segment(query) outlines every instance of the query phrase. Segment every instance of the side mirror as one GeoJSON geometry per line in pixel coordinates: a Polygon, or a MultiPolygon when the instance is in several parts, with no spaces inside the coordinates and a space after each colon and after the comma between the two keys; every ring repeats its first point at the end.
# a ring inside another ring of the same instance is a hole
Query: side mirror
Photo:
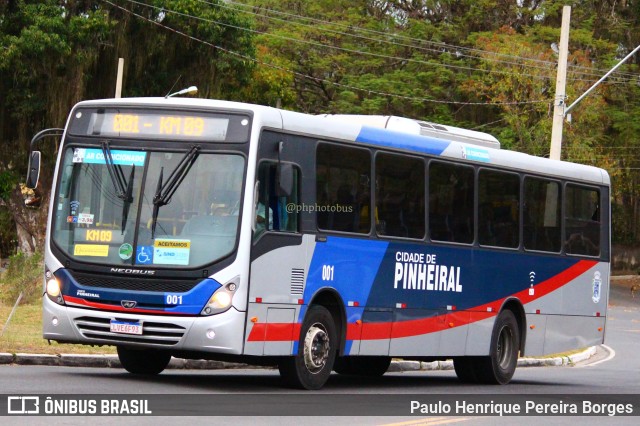
{"type": "Polygon", "coordinates": [[[27,175],[26,182],[26,187],[30,189],[35,189],[37,185],[39,178],[40,171],[41,153],[40,151],[33,151],[30,155],[27,175]]]}
{"type": "Polygon", "coordinates": [[[276,195],[280,197],[287,197],[291,195],[293,191],[293,168],[292,164],[288,163],[283,163],[279,162],[277,167],[276,176],[276,195]]]}

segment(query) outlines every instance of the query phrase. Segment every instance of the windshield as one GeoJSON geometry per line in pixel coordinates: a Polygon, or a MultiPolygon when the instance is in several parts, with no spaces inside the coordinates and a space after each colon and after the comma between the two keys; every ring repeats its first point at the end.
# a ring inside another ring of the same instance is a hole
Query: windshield
{"type": "Polygon", "coordinates": [[[156,267],[180,267],[193,268],[211,263],[231,253],[235,246],[239,220],[239,211],[244,169],[244,159],[240,154],[200,153],[193,155],[187,150],[179,152],[154,152],[116,149],[104,146],[87,148],[69,147],[64,153],[52,227],[54,243],[69,256],[81,261],[104,264],[156,267]],[[154,202],[159,188],[164,189],[162,203],[154,202]],[[180,179],[167,179],[175,172],[180,174],[180,179]]]}

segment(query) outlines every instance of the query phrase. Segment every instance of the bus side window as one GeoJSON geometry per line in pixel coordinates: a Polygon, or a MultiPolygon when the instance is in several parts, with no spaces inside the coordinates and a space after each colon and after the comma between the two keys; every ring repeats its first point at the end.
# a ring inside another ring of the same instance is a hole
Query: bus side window
{"type": "Polygon", "coordinates": [[[479,241],[481,245],[511,248],[517,248],[519,244],[519,216],[520,178],[516,174],[484,169],[479,172],[479,241]]]}
{"type": "Polygon", "coordinates": [[[376,210],[379,221],[384,223],[385,227],[377,227],[378,234],[392,236],[418,239],[422,239],[425,234],[425,169],[423,160],[411,157],[382,153],[378,153],[376,157],[376,210]]]}
{"type": "Polygon", "coordinates": [[[259,190],[256,211],[256,228],[255,237],[261,235],[264,231],[297,232],[300,212],[299,195],[299,187],[300,173],[298,167],[293,167],[293,189],[290,195],[286,196],[277,196],[276,181],[277,163],[264,161],[260,163],[258,171],[259,190]]]}
{"type": "Polygon", "coordinates": [[[429,166],[429,234],[431,240],[471,244],[474,238],[474,171],[472,167],[432,161],[429,166]]]}
{"type": "Polygon", "coordinates": [[[567,254],[579,255],[596,256],[600,255],[600,222],[599,191],[594,189],[581,187],[570,184],[566,186],[565,195],[565,216],[564,220],[565,228],[565,249],[567,254]]]}
{"type": "Polygon", "coordinates": [[[559,252],[561,247],[560,224],[560,209],[561,209],[559,184],[560,183],[527,176],[524,181],[524,225],[524,247],[528,250],[532,250],[554,252],[559,252]]]}
{"type": "Polygon", "coordinates": [[[370,191],[371,175],[370,152],[364,149],[340,146],[327,143],[320,143],[317,148],[316,157],[316,172],[317,176],[316,191],[316,206],[313,206],[315,211],[318,229],[346,232],[368,234],[371,227],[371,202],[370,191]]]}

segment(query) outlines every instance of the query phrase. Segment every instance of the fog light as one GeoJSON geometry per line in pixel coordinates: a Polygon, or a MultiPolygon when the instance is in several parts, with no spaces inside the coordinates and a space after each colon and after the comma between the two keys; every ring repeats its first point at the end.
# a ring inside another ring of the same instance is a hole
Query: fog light
{"type": "Polygon", "coordinates": [[[54,326],[58,326],[59,322],[58,318],[57,317],[53,317],[51,322],[52,322],[53,327],[54,326]]]}
{"type": "Polygon", "coordinates": [[[206,332],[207,339],[208,338],[212,340],[215,338],[216,334],[214,330],[210,329],[206,332]]]}

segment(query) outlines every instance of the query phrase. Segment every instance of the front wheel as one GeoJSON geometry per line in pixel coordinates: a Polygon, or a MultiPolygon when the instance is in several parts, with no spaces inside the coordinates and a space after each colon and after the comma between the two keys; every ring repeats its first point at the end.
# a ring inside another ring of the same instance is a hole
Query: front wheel
{"type": "Polygon", "coordinates": [[[156,375],[162,372],[169,363],[172,355],[168,352],[151,349],[132,349],[118,346],[117,351],[118,357],[123,367],[129,372],[133,374],[146,375],[156,375]]]}
{"type": "Polygon", "coordinates": [[[320,389],[327,381],[332,370],[337,348],[337,335],[333,318],[330,312],[322,306],[316,305],[310,307],[302,324],[297,355],[282,360],[279,364],[279,371],[286,384],[293,387],[310,390],[320,389]]]}

